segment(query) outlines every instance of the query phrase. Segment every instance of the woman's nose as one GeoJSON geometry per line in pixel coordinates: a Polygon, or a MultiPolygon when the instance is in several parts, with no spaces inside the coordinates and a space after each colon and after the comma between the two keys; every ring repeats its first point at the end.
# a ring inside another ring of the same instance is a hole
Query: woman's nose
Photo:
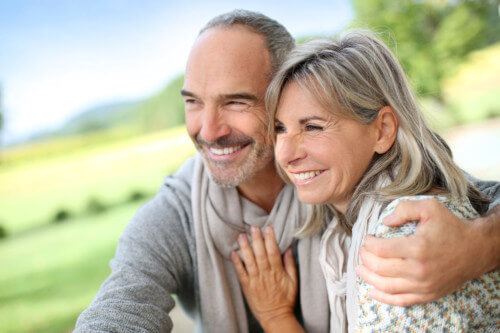
{"type": "Polygon", "coordinates": [[[306,156],[306,153],[301,142],[300,136],[297,134],[288,133],[284,133],[277,136],[275,150],[275,155],[276,159],[282,168],[283,167],[295,164],[306,156]]]}

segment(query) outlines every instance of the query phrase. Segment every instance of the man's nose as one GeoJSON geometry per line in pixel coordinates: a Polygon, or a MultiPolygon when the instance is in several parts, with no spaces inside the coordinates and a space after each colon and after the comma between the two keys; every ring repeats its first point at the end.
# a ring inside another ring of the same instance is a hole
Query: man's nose
{"type": "Polygon", "coordinates": [[[275,149],[275,153],[276,159],[280,165],[280,166],[284,167],[295,164],[299,161],[306,157],[306,152],[300,136],[299,134],[288,133],[284,133],[277,136],[276,144],[275,149]]]}
{"type": "Polygon", "coordinates": [[[203,111],[201,129],[199,134],[204,141],[209,142],[216,142],[220,138],[230,134],[231,130],[230,126],[227,125],[223,116],[217,109],[216,107],[212,107],[208,106],[203,111]]]}

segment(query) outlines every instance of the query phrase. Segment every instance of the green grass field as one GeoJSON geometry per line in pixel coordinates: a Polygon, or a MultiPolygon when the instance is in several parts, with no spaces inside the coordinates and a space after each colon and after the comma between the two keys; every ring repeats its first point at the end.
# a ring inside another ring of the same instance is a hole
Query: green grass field
{"type": "Polygon", "coordinates": [[[8,233],[13,235],[48,223],[59,209],[65,209],[75,214],[83,215],[87,202],[92,198],[96,198],[106,204],[113,205],[126,199],[132,191],[137,190],[153,194],[161,183],[162,178],[167,174],[174,172],[186,158],[193,155],[195,150],[183,127],[172,130],[109,144],[104,144],[62,155],[51,156],[45,159],[38,159],[33,163],[0,166],[0,224],[6,228],[8,233]]]}
{"type": "Polygon", "coordinates": [[[38,150],[51,150],[50,145],[65,146],[65,142],[58,141],[22,148],[22,162],[3,164],[0,168],[0,224],[7,229],[8,237],[0,242],[0,332],[69,332],[73,327],[77,317],[89,303],[109,273],[109,260],[113,257],[119,235],[142,202],[127,203],[127,198],[134,191],[141,191],[151,196],[156,192],[164,176],[175,171],[195,150],[183,127],[131,139],[94,145],[69,152],[42,157],[38,150]],[[112,208],[101,214],[89,216],[85,209],[90,198],[97,198],[112,208]],[[54,213],[61,208],[69,209],[74,216],[63,223],[51,223],[54,213]],[[30,153],[37,157],[32,163],[27,157],[30,153]]]}
{"type": "Polygon", "coordinates": [[[110,271],[108,264],[114,253],[118,237],[141,203],[132,203],[94,217],[74,219],[62,224],[48,226],[33,233],[11,238],[0,242],[0,312],[0,332],[66,332],[72,329],[79,313],[87,306],[110,271]]]}

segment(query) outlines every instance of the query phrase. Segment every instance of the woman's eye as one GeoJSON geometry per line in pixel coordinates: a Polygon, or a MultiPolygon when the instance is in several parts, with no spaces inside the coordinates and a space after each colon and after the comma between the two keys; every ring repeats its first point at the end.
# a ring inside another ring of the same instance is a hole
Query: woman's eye
{"type": "Polygon", "coordinates": [[[282,125],[275,125],[274,130],[275,128],[275,133],[279,134],[280,133],[284,133],[285,131],[285,127],[282,125]]]}
{"type": "Polygon", "coordinates": [[[305,126],[305,129],[308,131],[316,131],[323,130],[323,127],[321,126],[309,124],[305,126]]]}

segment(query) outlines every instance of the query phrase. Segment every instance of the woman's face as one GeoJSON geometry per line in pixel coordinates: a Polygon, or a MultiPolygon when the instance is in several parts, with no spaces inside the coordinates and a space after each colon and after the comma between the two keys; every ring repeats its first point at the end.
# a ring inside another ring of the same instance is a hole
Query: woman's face
{"type": "Polygon", "coordinates": [[[338,117],[320,107],[309,92],[300,88],[296,82],[290,82],[283,91],[277,111],[275,122],[277,136],[275,150],[276,159],[288,176],[296,184],[299,198],[302,202],[313,204],[331,203],[340,212],[345,213],[355,187],[366,171],[375,153],[375,146],[378,134],[374,124],[364,125],[354,120],[338,117]]]}

